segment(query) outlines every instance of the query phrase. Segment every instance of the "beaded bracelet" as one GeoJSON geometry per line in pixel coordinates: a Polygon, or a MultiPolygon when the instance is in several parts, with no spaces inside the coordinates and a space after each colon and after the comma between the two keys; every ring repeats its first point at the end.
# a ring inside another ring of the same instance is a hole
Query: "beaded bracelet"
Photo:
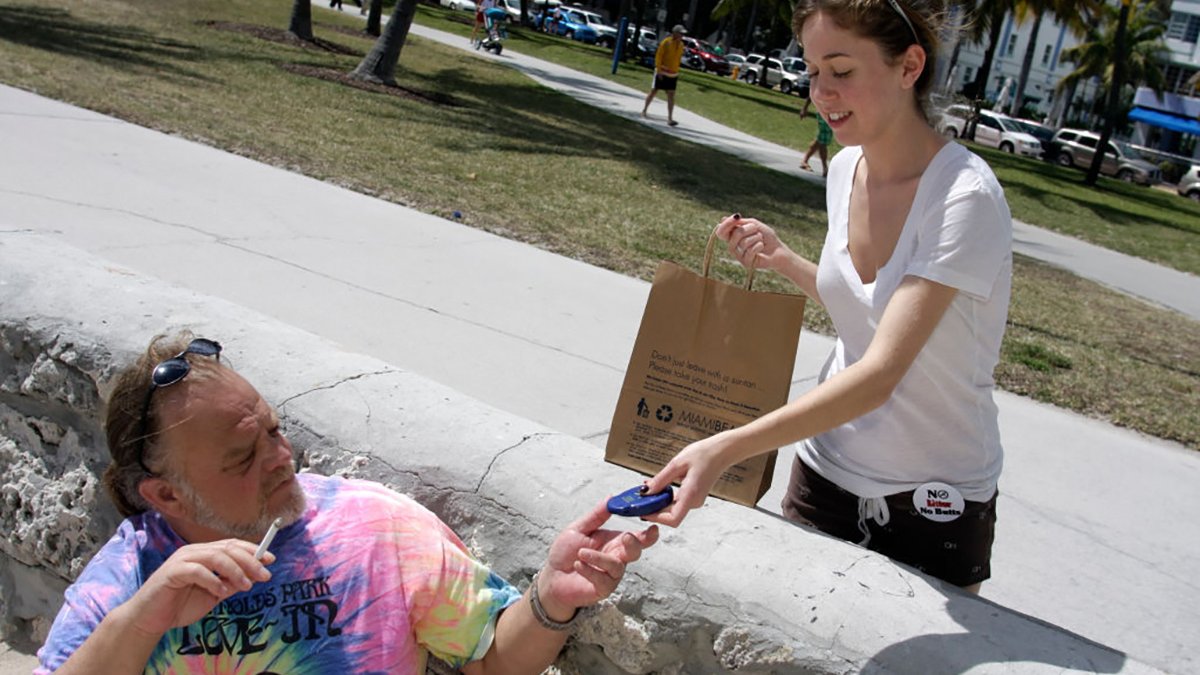
{"type": "Polygon", "coordinates": [[[537,621],[545,628],[555,631],[563,631],[571,629],[579,618],[580,614],[578,607],[570,619],[565,622],[558,622],[550,618],[541,602],[538,591],[538,579],[540,572],[534,575],[531,582],[530,599],[530,604],[533,613],[537,621]]]}

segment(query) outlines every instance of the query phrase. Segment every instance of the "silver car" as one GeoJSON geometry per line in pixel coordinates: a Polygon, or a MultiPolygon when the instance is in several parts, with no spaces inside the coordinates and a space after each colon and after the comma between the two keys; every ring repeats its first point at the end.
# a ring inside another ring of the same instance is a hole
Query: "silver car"
{"type": "MultiPolygon", "coordinates": [[[[1117,141],[1109,141],[1101,165],[1101,173],[1128,182],[1134,182],[1148,186],[1161,182],[1161,171],[1158,167],[1142,158],[1135,149],[1125,143],[1117,141]]],[[[1100,136],[1090,131],[1067,129],[1062,129],[1056,133],[1052,142],[1052,150],[1055,154],[1055,161],[1063,166],[1073,166],[1086,170],[1090,167],[1100,136]]]]}

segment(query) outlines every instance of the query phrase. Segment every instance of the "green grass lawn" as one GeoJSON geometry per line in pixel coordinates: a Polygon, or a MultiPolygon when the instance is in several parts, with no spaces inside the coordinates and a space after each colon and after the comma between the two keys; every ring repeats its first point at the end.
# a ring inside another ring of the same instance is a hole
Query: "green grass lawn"
{"type": "MultiPolygon", "coordinates": [[[[808,257],[818,256],[825,228],[823,188],[663,134],[545,89],[505,66],[410,36],[396,77],[409,92],[378,93],[296,73],[298,69],[334,75],[352,70],[360,57],[263,39],[247,32],[208,26],[212,21],[286,29],[290,0],[197,0],[169,4],[151,0],[78,0],[58,5],[0,2],[0,81],[173,133],[445,217],[458,210],[467,224],[630,275],[648,278],[661,258],[696,266],[712,225],[735,210],[773,223],[792,246],[808,257]]],[[[1006,388],[1200,449],[1200,325],[1049,267],[1017,258],[1010,325],[997,378],[1006,388]]],[[[800,150],[815,133],[815,124],[798,118],[799,99],[709,75],[686,73],[679,93],[681,106],[800,150]]],[[[1070,183],[1059,168],[984,152],[1007,184],[1015,213],[1026,198],[1043,211],[1057,198],[1099,215],[1108,208],[1071,191],[1037,190],[1038,181],[1070,183]]],[[[1165,231],[1195,237],[1185,217],[1174,227],[1140,223],[1164,217],[1175,206],[1143,189],[1109,182],[1095,198],[1125,213],[1135,238],[1158,239],[1165,231]]],[[[507,47],[605,75],[610,64],[603,50],[515,29],[507,47]]],[[[362,25],[356,13],[338,14],[314,9],[317,35],[362,54],[371,40],[353,34],[362,25]]],[[[467,14],[422,5],[417,21],[468,34],[467,14]]],[[[623,66],[617,77],[641,89],[650,81],[648,69],[623,66]]],[[[808,328],[828,331],[826,315],[814,307],[807,315],[808,328]]],[[[729,281],[741,275],[735,264],[720,262],[715,273],[729,281]]],[[[764,274],[759,288],[790,291],[779,277],[764,274]]],[[[1186,238],[1160,248],[1187,249],[1186,238]]],[[[1195,207],[1179,198],[1179,214],[1195,207]]]]}

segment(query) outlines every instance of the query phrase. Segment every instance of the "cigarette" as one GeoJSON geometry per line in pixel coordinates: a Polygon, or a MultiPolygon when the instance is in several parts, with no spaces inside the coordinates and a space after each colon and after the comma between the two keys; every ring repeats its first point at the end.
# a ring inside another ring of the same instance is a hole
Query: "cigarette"
{"type": "Polygon", "coordinates": [[[255,559],[261,561],[267,552],[270,545],[275,537],[282,522],[282,518],[276,518],[271,524],[266,533],[262,541],[257,548],[255,555],[255,559]]]}

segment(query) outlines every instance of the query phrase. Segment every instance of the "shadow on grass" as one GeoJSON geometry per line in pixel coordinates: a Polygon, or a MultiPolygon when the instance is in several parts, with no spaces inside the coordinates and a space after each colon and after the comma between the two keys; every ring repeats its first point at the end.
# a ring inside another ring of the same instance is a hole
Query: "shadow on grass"
{"type": "MultiPolygon", "coordinates": [[[[745,214],[759,205],[779,205],[769,210],[790,214],[789,222],[780,224],[781,229],[824,240],[824,188],[786,174],[733,157],[723,152],[659,133],[653,129],[578,102],[565,95],[536,86],[514,87],[474,78],[465,70],[451,66],[434,73],[404,73],[405,78],[425,81],[420,85],[455,93],[464,100],[487,101],[487,114],[504,120],[487,144],[497,150],[525,155],[570,156],[616,160],[634,165],[648,180],[687,199],[719,212],[741,208],[745,214]],[[563,124],[548,124],[546,119],[570,121],[563,124]]],[[[454,152],[470,152],[472,138],[482,131],[476,114],[441,116],[437,122],[446,129],[438,143],[454,152]]],[[[382,121],[382,125],[401,123],[406,113],[398,111],[382,121]]],[[[586,185],[573,185],[566,188],[586,189],[586,185]]]]}
{"type": "Polygon", "coordinates": [[[179,66],[178,62],[198,62],[208,57],[198,47],[181,41],[158,36],[139,28],[94,23],[75,17],[67,10],[55,8],[24,6],[1,6],[0,11],[0,38],[13,43],[77,58],[91,60],[126,69],[131,66],[145,70],[168,73],[201,80],[210,79],[195,71],[179,66]]]}
{"type": "Polygon", "coordinates": [[[1085,172],[1045,162],[1027,159],[972,146],[972,150],[983,156],[999,175],[1006,191],[1037,203],[1054,212],[1061,211],[1061,202],[1067,202],[1099,221],[1122,227],[1136,227],[1159,226],[1189,234],[1200,235],[1200,220],[1193,211],[1200,211],[1176,196],[1149,188],[1102,177],[1099,185],[1093,187],[1083,184],[1085,172]]]}

